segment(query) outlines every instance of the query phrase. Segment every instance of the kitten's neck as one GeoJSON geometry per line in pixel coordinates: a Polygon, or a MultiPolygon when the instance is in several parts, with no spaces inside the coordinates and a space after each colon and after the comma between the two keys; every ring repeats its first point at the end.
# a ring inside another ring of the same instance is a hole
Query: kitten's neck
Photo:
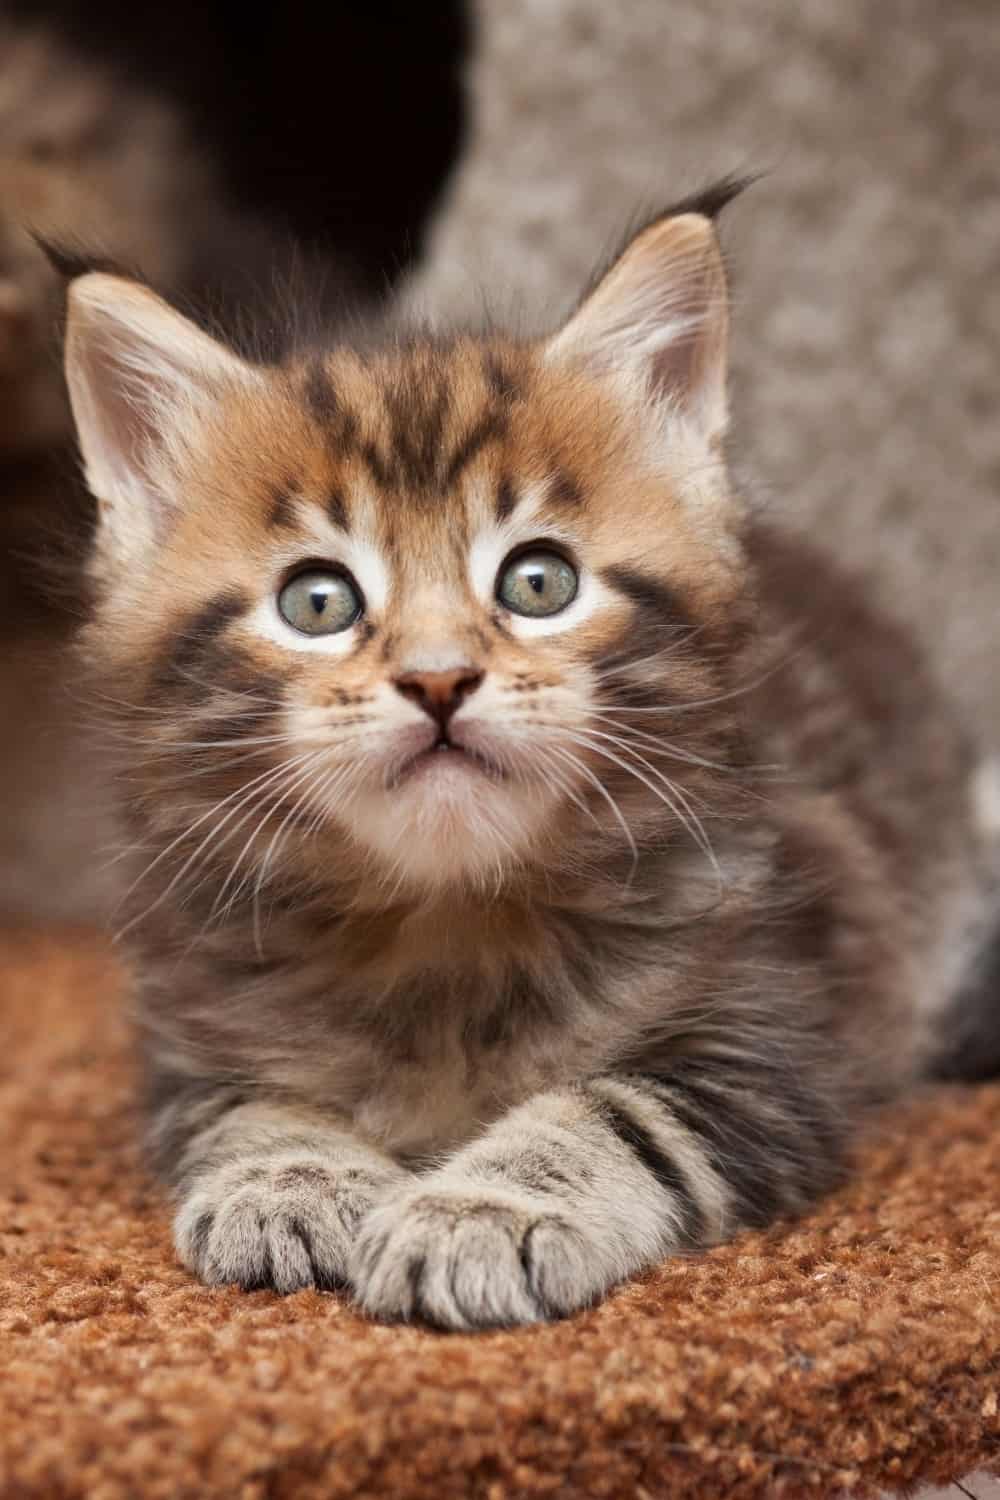
{"type": "Polygon", "coordinates": [[[305,926],[316,915],[322,946],[329,942],[348,969],[377,971],[379,983],[401,978],[404,970],[484,970],[546,954],[558,933],[582,924],[595,948],[602,946],[602,932],[619,943],[623,927],[685,930],[718,912],[722,906],[744,900],[767,867],[767,853],[759,837],[744,825],[717,837],[712,859],[685,845],[643,853],[636,862],[629,857],[575,872],[521,871],[492,891],[470,891],[456,887],[387,897],[382,885],[346,894],[317,897],[303,909],[305,926]]]}

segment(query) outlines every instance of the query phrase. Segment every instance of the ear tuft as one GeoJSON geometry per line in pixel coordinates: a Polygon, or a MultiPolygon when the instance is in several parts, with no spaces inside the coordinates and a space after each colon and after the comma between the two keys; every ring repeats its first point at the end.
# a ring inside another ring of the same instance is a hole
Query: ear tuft
{"type": "Polygon", "coordinates": [[[81,244],[77,244],[69,240],[49,236],[29,226],[29,234],[54,271],[67,283],[87,274],[98,272],[141,283],[143,279],[137,268],[126,265],[81,244]]]}
{"type": "Polygon", "coordinates": [[[760,180],[762,173],[735,174],[731,173],[677,201],[656,216],[654,222],[687,214],[696,214],[715,221],[730,203],[760,180]]]}

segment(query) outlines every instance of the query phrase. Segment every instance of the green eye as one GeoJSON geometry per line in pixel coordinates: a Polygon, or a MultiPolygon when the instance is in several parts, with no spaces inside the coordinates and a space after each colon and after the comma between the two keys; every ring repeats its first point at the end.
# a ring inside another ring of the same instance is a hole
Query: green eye
{"type": "Polygon", "coordinates": [[[278,608],[283,619],[298,632],[315,636],[334,634],[346,630],[360,617],[363,607],[360,590],[346,573],[314,569],[301,573],[286,584],[278,594],[278,608]]]}
{"type": "Polygon", "coordinates": [[[512,612],[526,616],[542,617],[556,614],[565,609],[576,596],[578,588],[578,574],[572,565],[559,553],[543,549],[536,549],[519,554],[505,564],[498,577],[497,594],[500,601],[512,612]]]}

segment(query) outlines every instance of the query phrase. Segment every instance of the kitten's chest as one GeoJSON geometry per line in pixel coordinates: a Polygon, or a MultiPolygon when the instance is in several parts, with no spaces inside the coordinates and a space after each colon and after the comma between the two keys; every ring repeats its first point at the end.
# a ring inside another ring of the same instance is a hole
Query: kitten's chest
{"type": "Polygon", "coordinates": [[[572,1075],[573,1049],[564,1038],[509,1043],[501,1048],[484,1050],[456,1027],[441,1026],[433,1049],[414,1048],[410,1056],[387,1063],[381,1057],[367,1074],[349,1080],[344,1099],[358,1128],[396,1154],[417,1159],[455,1148],[472,1137],[504,1111],[535,1092],[572,1075]]]}
{"type": "Polygon", "coordinates": [[[485,954],[443,954],[437,963],[415,943],[418,960],[405,967],[376,963],[348,981],[336,972],[290,1011],[311,1017],[310,1035],[286,1056],[281,1083],[313,1098],[321,1107],[346,1113],[368,1135],[396,1153],[418,1156],[456,1147],[520,1100],[605,1065],[634,1031],[643,986],[633,982],[620,992],[615,973],[607,970],[586,975],[557,942],[512,941],[485,954]]]}
{"type": "Polygon", "coordinates": [[[638,1037],[662,1023],[673,999],[683,999],[684,981],[672,949],[659,935],[659,924],[623,926],[589,912],[492,910],[487,915],[433,912],[422,922],[371,922],[347,932],[334,929],[294,944],[249,1005],[245,993],[234,993],[217,1008],[215,1042],[229,1067],[235,1057],[261,1085],[351,1119],[364,1133],[395,1153],[417,1157],[455,1148],[530,1095],[616,1065],[638,1037]]]}
{"type": "Polygon", "coordinates": [[[390,1008],[348,1036],[340,1030],[333,1033],[315,1078],[326,1106],[345,1111],[365,1133],[394,1152],[416,1158],[458,1146],[512,1106],[536,1092],[563,1083],[600,1064],[619,1042],[623,1028],[593,1014],[585,998],[557,987],[533,989],[522,977],[517,984],[491,987],[478,975],[450,975],[429,980],[421,1003],[414,1004],[412,996],[394,1011],[390,1008]]]}

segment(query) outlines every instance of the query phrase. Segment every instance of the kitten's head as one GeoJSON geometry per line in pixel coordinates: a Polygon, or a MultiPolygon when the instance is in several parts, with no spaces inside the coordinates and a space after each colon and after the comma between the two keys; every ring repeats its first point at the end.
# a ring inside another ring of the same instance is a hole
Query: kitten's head
{"type": "Polygon", "coordinates": [[[531,343],[490,339],[414,340],[362,355],[344,347],[271,369],[247,364],[136,284],[96,273],[75,280],[69,298],[66,368],[88,479],[101,511],[94,566],[99,599],[86,644],[112,699],[129,713],[123,790],[150,846],[179,879],[211,877],[225,899],[288,871],[358,891],[439,891],[585,868],[597,857],[627,867],[648,845],[697,844],[715,767],[732,743],[725,663],[746,611],[738,514],[723,464],[727,311],[724,269],[709,204],[662,217],[639,233],[557,334],[531,343]]]}

